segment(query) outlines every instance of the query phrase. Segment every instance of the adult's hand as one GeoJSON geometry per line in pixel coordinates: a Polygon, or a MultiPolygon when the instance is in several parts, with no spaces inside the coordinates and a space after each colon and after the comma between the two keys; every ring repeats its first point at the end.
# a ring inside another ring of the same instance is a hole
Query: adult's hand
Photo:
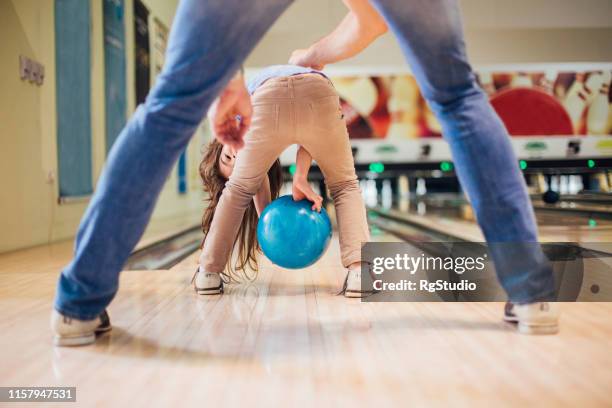
{"type": "Polygon", "coordinates": [[[290,64],[295,65],[312,68],[316,70],[323,70],[324,64],[320,63],[316,58],[314,54],[311,49],[297,49],[292,52],[289,62],[290,64]]]}
{"type": "Polygon", "coordinates": [[[289,60],[291,64],[322,70],[326,65],[341,61],[356,55],[368,46],[377,38],[382,35],[388,30],[385,20],[370,3],[369,0],[343,0],[349,11],[336,28],[330,33],[305,49],[298,49],[293,52],[289,60]]]}
{"type": "Polygon", "coordinates": [[[238,150],[244,146],[244,136],[250,125],[252,114],[252,108],[250,96],[245,86],[242,75],[238,73],[229,83],[212,105],[208,114],[212,131],[214,136],[221,144],[228,145],[234,149],[238,150]]]}

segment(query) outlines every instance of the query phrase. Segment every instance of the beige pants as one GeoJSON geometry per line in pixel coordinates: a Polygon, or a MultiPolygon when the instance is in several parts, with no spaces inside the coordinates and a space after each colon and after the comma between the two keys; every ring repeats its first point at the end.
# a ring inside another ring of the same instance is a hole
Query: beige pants
{"type": "Polygon", "coordinates": [[[361,245],[369,240],[369,236],[364,205],[355,171],[351,148],[345,123],[340,112],[338,95],[329,79],[317,74],[306,74],[270,79],[257,89],[252,98],[254,112],[251,126],[245,138],[245,147],[238,152],[233,172],[224,189],[200,257],[200,264],[207,272],[222,272],[228,260],[232,246],[245,211],[261,184],[268,170],[281,153],[292,144],[301,145],[308,151],[321,169],[335,204],[343,266],[347,266],[361,260],[361,245]]]}

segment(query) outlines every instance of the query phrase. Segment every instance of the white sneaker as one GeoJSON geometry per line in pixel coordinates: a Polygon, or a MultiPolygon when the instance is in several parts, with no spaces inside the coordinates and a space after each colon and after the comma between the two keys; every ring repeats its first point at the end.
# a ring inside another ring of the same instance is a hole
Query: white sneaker
{"type": "Polygon", "coordinates": [[[219,273],[215,273],[207,272],[203,271],[199,266],[192,280],[195,290],[198,294],[205,295],[214,295],[223,293],[223,282],[219,273]]]}
{"type": "Polygon", "coordinates": [[[345,280],[343,288],[341,292],[345,297],[350,298],[362,298],[368,296],[373,292],[370,290],[362,290],[362,279],[361,268],[354,268],[348,270],[345,280]]]}
{"type": "Polygon", "coordinates": [[[54,333],[54,337],[53,341],[56,346],[77,346],[90,344],[94,343],[97,335],[111,330],[110,320],[106,310],[98,317],[92,320],[80,320],[66,316],[53,309],[51,317],[51,328],[54,333]]]}
{"type": "Polygon", "coordinates": [[[558,332],[559,328],[559,312],[556,304],[548,302],[537,302],[529,304],[516,304],[508,301],[505,306],[504,315],[504,320],[513,323],[517,323],[518,331],[523,334],[554,334],[558,332]]]}

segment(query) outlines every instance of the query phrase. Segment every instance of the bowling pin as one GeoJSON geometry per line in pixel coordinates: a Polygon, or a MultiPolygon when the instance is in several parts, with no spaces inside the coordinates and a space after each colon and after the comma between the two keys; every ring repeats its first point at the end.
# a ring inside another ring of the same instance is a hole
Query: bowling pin
{"type": "Polygon", "coordinates": [[[382,201],[382,207],[385,209],[389,209],[392,207],[393,197],[391,184],[391,180],[387,179],[383,180],[381,195],[382,201]]]}
{"type": "Polygon", "coordinates": [[[582,191],[582,177],[579,175],[570,175],[569,178],[569,189],[568,193],[571,194],[577,194],[581,189],[582,191]]]}
{"type": "Polygon", "coordinates": [[[560,185],[559,180],[559,176],[553,176],[551,177],[550,186],[550,190],[556,191],[559,192],[560,185]]]}
{"type": "Polygon", "coordinates": [[[398,139],[415,138],[419,136],[419,129],[417,125],[417,120],[419,92],[415,79],[411,76],[407,75],[401,75],[393,78],[390,85],[390,98],[388,102],[388,108],[391,115],[391,123],[387,135],[387,139],[398,139]]]}
{"type": "Polygon", "coordinates": [[[569,185],[568,176],[566,175],[561,175],[560,177],[559,184],[559,188],[558,192],[563,195],[569,193],[569,185]]]}
{"type": "Polygon", "coordinates": [[[426,182],[424,178],[419,178],[418,180],[417,178],[416,195],[419,196],[423,196],[427,194],[426,182]]]}
{"type": "Polygon", "coordinates": [[[545,177],[542,173],[537,173],[539,174],[536,174],[533,181],[534,181],[534,193],[539,194],[541,194],[548,190],[548,184],[545,177]]]}
{"type": "Polygon", "coordinates": [[[490,96],[494,94],[496,91],[493,80],[493,76],[491,72],[480,72],[478,75],[480,84],[485,93],[490,96]]]}
{"type": "Polygon", "coordinates": [[[374,179],[368,179],[366,184],[365,195],[365,201],[367,206],[370,207],[374,207],[378,205],[378,197],[376,185],[376,180],[374,179]]]}
{"type": "Polygon", "coordinates": [[[574,175],[575,181],[576,190],[575,193],[576,194],[584,190],[584,188],[583,177],[580,175],[574,175]]]}
{"type": "Polygon", "coordinates": [[[533,82],[531,77],[528,73],[524,72],[520,72],[515,76],[514,76],[510,84],[511,87],[533,87],[533,82]]]}
{"type": "Polygon", "coordinates": [[[571,194],[575,194],[577,191],[577,186],[575,176],[571,175],[569,176],[568,187],[568,193],[571,194]]]}
{"type": "Polygon", "coordinates": [[[563,104],[571,119],[576,133],[580,130],[582,117],[586,108],[593,100],[596,94],[594,92],[599,89],[604,81],[602,74],[598,73],[591,74],[588,79],[584,82],[584,74],[578,73],[574,82],[570,88],[563,104]]]}
{"type": "Polygon", "coordinates": [[[587,133],[591,135],[601,135],[608,134],[608,116],[610,112],[609,96],[608,98],[610,84],[612,77],[612,71],[607,70],[603,72],[601,85],[588,109],[587,118],[587,133]]]}
{"type": "Polygon", "coordinates": [[[409,195],[409,180],[407,176],[405,175],[401,175],[398,179],[398,188],[400,197],[408,197],[409,195]]]}
{"type": "Polygon", "coordinates": [[[545,73],[541,87],[547,92],[551,94],[555,93],[554,92],[553,88],[555,81],[557,77],[557,71],[553,69],[549,69],[545,71],[545,73]]]}
{"type": "Polygon", "coordinates": [[[607,173],[596,173],[594,177],[597,182],[599,189],[599,191],[604,192],[610,192],[610,184],[611,184],[607,173]]]}
{"type": "Polygon", "coordinates": [[[409,186],[409,181],[407,175],[401,175],[398,180],[398,184],[399,206],[400,211],[404,212],[408,211],[409,207],[409,193],[410,195],[409,186]]]}
{"type": "Polygon", "coordinates": [[[350,78],[339,78],[334,80],[334,86],[337,90],[340,96],[349,102],[353,107],[361,116],[366,117],[369,115],[376,105],[378,94],[377,88],[370,77],[352,77],[350,78]]]}

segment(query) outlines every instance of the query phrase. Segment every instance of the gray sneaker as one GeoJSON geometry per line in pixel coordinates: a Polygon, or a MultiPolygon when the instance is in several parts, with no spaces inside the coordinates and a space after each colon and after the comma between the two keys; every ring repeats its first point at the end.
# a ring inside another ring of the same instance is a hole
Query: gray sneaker
{"type": "Polygon", "coordinates": [[[223,293],[223,281],[219,273],[215,273],[207,272],[198,267],[192,281],[193,282],[195,291],[199,294],[204,295],[214,295],[223,293]]]}
{"type": "Polygon", "coordinates": [[[360,268],[347,269],[347,274],[341,292],[338,294],[342,294],[348,298],[364,298],[374,293],[372,290],[362,290],[362,276],[360,268]]]}
{"type": "Polygon", "coordinates": [[[96,336],[102,333],[110,331],[112,327],[110,321],[108,314],[105,309],[97,318],[90,320],[81,320],[69,317],[53,309],[51,317],[51,328],[54,333],[54,345],[59,346],[78,346],[91,344],[95,342],[96,336]]]}
{"type": "Polygon", "coordinates": [[[559,330],[559,312],[556,304],[549,302],[538,302],[527,304],[519,304],[507,302],[505,306],[504,315],[504,320],[508,322],[517,324],[518,332],[524,334],[556,334],[559,330]]]}

